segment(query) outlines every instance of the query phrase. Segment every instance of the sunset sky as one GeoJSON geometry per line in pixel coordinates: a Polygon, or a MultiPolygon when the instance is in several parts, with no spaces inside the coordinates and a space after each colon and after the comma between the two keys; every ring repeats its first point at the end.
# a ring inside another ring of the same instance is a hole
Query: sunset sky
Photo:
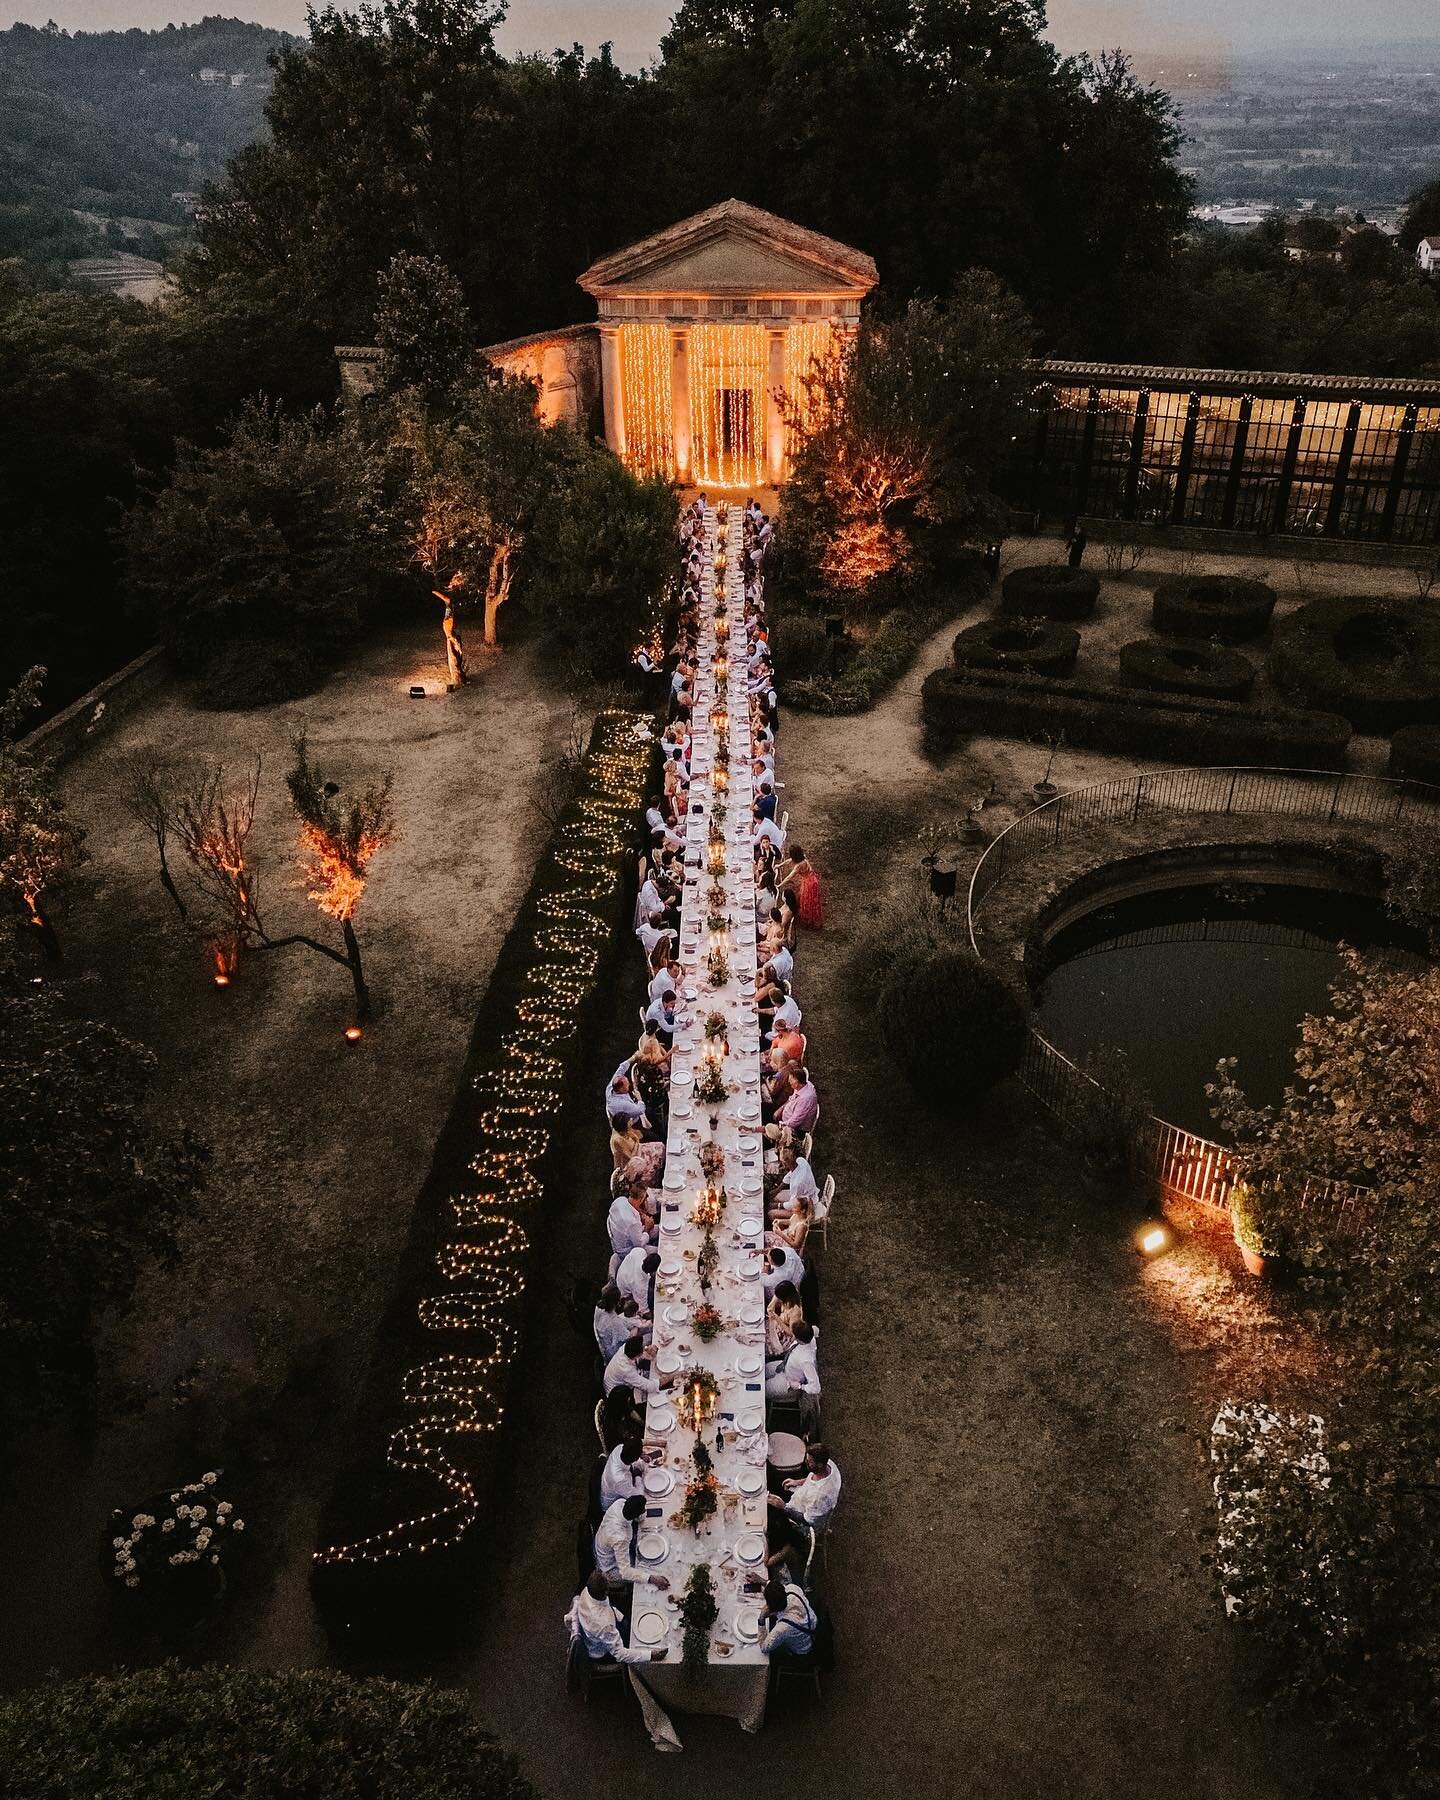
{"type": "MultiPolygon", "coordinates": [[[[1440,4],[1433,0],[1220,0],[1050,0],[1051,35],[1064,50],[1093,49],[1120,42],[1139,50],[1189,48],[1210,52],[1282,45],[1331,44],[1410,38],[1440,41],[1440,4]]],[[[513,0],[501,40],[506,50],[549,49],[578,40],[592,47],[609,38],[626,64],[643,63],[653,51],[673,8],[673,0],[513,0]]],[[[20,20],[42,25],[50,17],[69,30],[100,30],[180,22],[219,12],[296,30],[304,24],[304,0],[0,0],[0,25],[20,20]]]]}

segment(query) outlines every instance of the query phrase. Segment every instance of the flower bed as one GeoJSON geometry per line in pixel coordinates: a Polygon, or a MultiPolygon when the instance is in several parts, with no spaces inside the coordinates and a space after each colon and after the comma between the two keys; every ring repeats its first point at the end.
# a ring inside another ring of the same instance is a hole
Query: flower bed
{"type": "Polygon", "coordinates": [[[1276,600],[1275,591],[1263,582],[1227,575],[1202,575],[1191,577],[1174,577],[1161,581],[1155,589],[1152,618],[1155,630],[1184,637],[1211,639],[1230,646],[1258,638],[1269,625],[1276,600]]]}
{"type": "Polygon", "coordinates": [[[1244,699],[1254,684],[1255,668],[1241,653],[1196,639],[1165,644],[1149,638],[1126,643],[1118,653],[1122,681],[1147,689],[1221,700],[1244,699]]]}

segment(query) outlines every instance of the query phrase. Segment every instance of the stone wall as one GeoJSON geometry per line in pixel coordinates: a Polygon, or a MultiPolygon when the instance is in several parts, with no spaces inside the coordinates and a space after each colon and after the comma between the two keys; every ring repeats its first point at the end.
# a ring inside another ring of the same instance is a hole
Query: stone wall
{"type": "MultiPolygon", "coordinates": [[[[538,333],[480,348],[477,354],[503,373],[533,380],[539,391],[537,410],[546,424],[563,423],[583,432],[598,430],[601,402],[599,327],[590,322],[538,333]]],[[[380,353],[374,346],[338,346],[335,351],[345,398],[359,401],[375,391],[380,353]]]]}
{"type": "Polygon", "coordinates": [[[100,735],[164,682],[170,671],[162,647],[155,646],[114,673],[22,739],[23,749],[60,763],[100,735]]]}

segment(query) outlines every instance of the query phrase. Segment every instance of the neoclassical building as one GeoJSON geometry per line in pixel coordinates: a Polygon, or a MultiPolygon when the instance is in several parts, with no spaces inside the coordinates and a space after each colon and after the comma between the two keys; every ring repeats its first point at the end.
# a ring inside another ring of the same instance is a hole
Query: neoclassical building
{"type": "MultiPolygon", "coordinates": [[[[535,380],[543,419],[603,429],[607,443],[633,468],[711,487],[746,489],[782,483],[787,471],[788,437],[782,394],[804,406],[803,377],[814,358],[856,327],[862,301],[877,282],[877,267],[869,255],[732,198],[597,261],[577,279],[597,303],[598,320],[485,347],[481,353],[497,368],[535,380]]],[[[367,392],[378,353],[369,347],[340,347],[337,352],[347,392],[367,392]]]]}

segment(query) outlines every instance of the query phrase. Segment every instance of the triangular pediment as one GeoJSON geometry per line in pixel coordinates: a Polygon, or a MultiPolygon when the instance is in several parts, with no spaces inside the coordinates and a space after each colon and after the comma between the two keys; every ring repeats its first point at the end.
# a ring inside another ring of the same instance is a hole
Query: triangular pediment
{"type": "Polygon", "coordinates": [[[739,201],[731,199],[599,260],[579,278],[579,285],[594,294],[842,294],[864,295],[878,277],[873,260],[860,251],[739,201]]]}

